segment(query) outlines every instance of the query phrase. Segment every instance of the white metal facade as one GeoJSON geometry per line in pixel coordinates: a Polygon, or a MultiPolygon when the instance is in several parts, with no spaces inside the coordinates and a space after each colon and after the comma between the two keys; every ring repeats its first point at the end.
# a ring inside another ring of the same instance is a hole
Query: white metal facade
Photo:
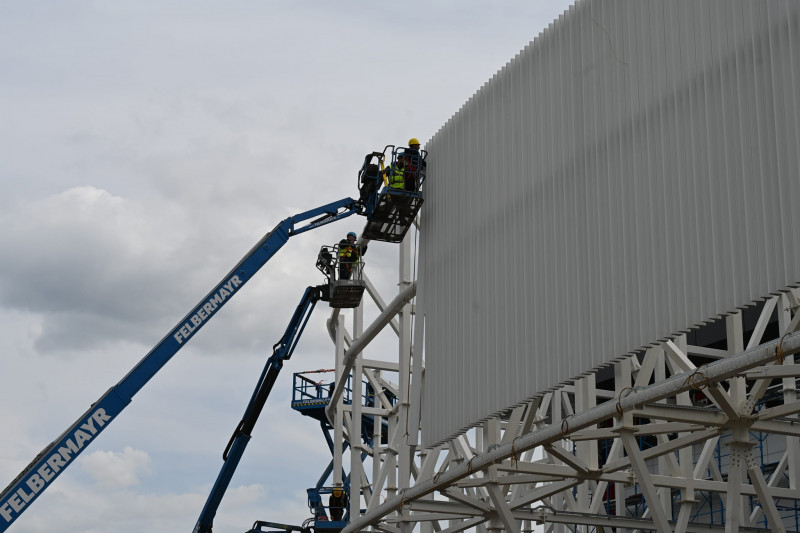
{"type": "Polygon", "coordinates": [[[794,233],[800,220],[800,3],[792,0],[756,1],[749,0],[683,1],[594,0],[577,3],[490,80],[430,139],[416,313],[425,315],[425,370],[422,445],[442,443],[490,416],[621,357],[800,282],[800,252],[794,233]]]}
{"type": "Polygon", "coordinates": [[[642,355],[622,360],[489,419],[444,445],[425,450],[416,446],[419,423],[416,412],[426,409],[417,384],[424,372],[419,350],[411,350],[411,314],[416,285],[410,281],[411,244],[408,238],[401,245],[398,294],[380,296],[366,277],[368,292],[380,311],[368,327],[363,305],[354,310],[350,334],[338,309],[328,323],[336,348],[337,385],[327,410],[335,429],[334,486],[349,486],[350,523],[342,533],[377,530],[389,533],[491,531],[560,533],[606,529],[680,533],[797,531],[800,520],[800,431],[798,424],[800,365],[793,364],[800,350],[800,287],[647,349],[642,355]],[[369,359],[363,353],[376,333],[390,325],[398,335],[398,361],[369,359]],[[339,475],[345,462],[342,437],[349,441],[350,476],[339,475]],[[346,391],[362,401],[343,402],[346,391]],[[378,395],[362,395],[368,383],[378,395]]]}

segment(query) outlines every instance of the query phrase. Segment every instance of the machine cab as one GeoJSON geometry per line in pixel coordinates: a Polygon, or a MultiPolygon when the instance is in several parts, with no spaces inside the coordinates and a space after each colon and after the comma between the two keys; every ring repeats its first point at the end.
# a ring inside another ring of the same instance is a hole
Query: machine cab
{"type": "Polygon", "coordinates": [[[363,271],[364,265],[361,245],[355,244],[346,249],[345,245],[338,244],[332,246],[326,245],[321,247],[316,264],[317,268],[326,276],[327,285],[323,287],[322,301],[328,301],[330,306],[336,308],[355,308],[360,304],[366,284],[363,279],[363,271]]]}
{"type": "Polygon", "coordinates": [[[373,152],[367,155],[359,173],[360,197],[366,211],[367,223],[363,231],[363,237],[367,239],[396,243],[402,241],[414,220],[423,202],[422,187],[425,179],[427,151],[404,147],[397,147],[389,145],[381,152],[373,152]],[[391,149],[390,165],[385,168],[386,152],[391,149]]]}

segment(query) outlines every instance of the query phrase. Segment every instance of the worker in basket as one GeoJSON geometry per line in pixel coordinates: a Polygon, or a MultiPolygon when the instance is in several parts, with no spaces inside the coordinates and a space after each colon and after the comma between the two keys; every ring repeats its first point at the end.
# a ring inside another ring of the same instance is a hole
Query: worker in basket
{"type": "Polygon", "coordinates": [[[406,184],[405,160],[403,153],[398,151],[396,155],[395,162],[384,170],[384,174],[388,180],[388,184],[391,189],[406,190],[406,184]]]}
{"type": "Polygon", "coordinates": [[[357,236],[355,232],[349,232],[345,238],[339,242],[339,280],[350,280],[353,270],[357,269],[360,262],[361,256],[365,254],[367,247],[356,244],[357,236]]]}
{"type": "Polygon", "coordinates": [[[335,487],[332,492],[329,498],[329,509],[332,521],[341,521],[343,517],[346,504],[346,495],[344,491],[341,487],[335,487]]]}
{"type": "Polygon", "coordinates": [[[405,176],[405,189],[411,191],[418,191],[423,177],[424,177],[426,163],[422,157],[420,150],[420,142],[417,138],[413,137],[408,142],[408,148],[403,153],[405,176]]]}

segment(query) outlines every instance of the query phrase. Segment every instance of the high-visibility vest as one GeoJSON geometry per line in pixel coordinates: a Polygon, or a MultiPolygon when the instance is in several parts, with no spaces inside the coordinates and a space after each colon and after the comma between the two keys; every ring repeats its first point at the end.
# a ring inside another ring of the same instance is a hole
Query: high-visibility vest
{"type": "Polygon", "coordinates": [[[392,168],[389,183],[390,188],[397,189],[405,189],[405,173],[404,169],[400,168],[396,165],[392,165],[391,170],[392,168]]]}
{"type": "Polygon", "coordinates": [[[351,263],[355,263],[359,261],[359,250],[357,245],[340,245],[339,254],[340,262],[351,263]]]}

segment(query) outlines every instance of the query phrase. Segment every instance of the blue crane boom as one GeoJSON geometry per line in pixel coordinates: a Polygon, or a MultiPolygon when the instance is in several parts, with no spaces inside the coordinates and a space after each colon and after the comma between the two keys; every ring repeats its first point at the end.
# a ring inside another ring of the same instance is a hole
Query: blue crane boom
{"type": "Polygon", "coordinates": [[[262,373],[241,421],[234,432],[223,454],[223,465],[221,470],[193,531],[195,533],[211,533],[215,516],[224,494],[241,459],[249,440],[253,429],[285,361],[290,358],[318,300],[322,297],[323,287],[319,286],[306,289],[280,341],[274,345],[272,355],[268,360],[262,373]]]}
{"type": "MultiPolygon", "coordinates": [[[[345,198],[299,214],[282,221],[259,241],[240,261],[125,377],[112,387],[63,433],[43,450],[0,494],[0,533],[4,532],[30,505],[116,417],[131,401],[133,397],[205,324],[293,236],[355,214],[367,216],[364,238],[389,242],[401,242],[424,201],[420,187],[424,179],[425,151],[411,153],[408,148],[400,148],[389,145],[381,152],[368,153],[359,172],[360,199],[345,198]],[[405,189],[380,188],[380,168],[373,162],[378,160],[382,169],[386,152],[391,148],[393,165],[401,158],[408,163],[406,183],[414,183],[405,189]],[[296,226],[309,220],[304,226],[296,226]]],[[[233,436],[223,457],[226,461],[216,485],[196,527],[203,527],[205,515],[212,518],[220,501],[212,502],[213,498],[221,498],[246,444],[251,429],[272,386],[283,359],[288,359],[305,324],[304,320],[289,346],[276,351],[265,369],[265,375],[254,393],[253,402],[262,393],[261,405],[250,422],[242,421],[233,436]],[[273,361],[278,352],[284,354],[273,361]],[[232,462],[231,457],[238,454],[232,462]]],[[[312,292],[316,300],[322,298],[318,287],[312,292]]],[[[308,303],[307,314],[314,308],[308,303]]],[[[332,295],[328,292],[328,297],[333,305],[332,295]]]]}
{"type": "Polygon", "coordinates": [[[349,197],[285,219],[259,241],[222,280],[121,380],[112,387],[63,433],[43,450],[0,494],[0,533],[4,532],[31,504],[117,416],[131,401],[133,397],[241,288],[293,236],[355,214],[365,214],[363,204],[349,197]],[[305,226],[296,226],[310,220],[305,226]]]}

